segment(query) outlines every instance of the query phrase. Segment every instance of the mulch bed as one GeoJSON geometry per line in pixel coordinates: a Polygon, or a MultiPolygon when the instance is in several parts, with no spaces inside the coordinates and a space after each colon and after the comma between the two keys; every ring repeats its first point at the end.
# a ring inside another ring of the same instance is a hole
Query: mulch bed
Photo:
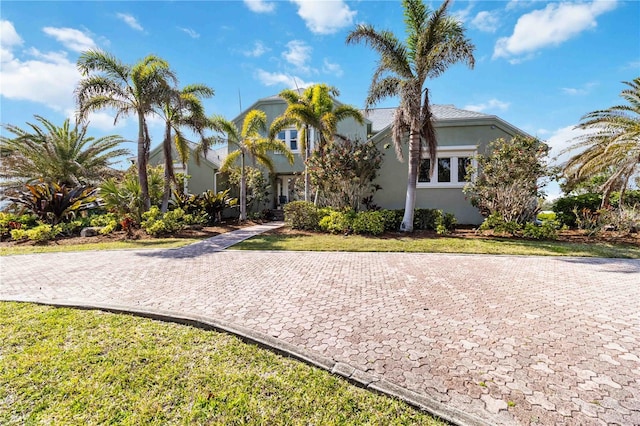
{"type": "MultiPolygon", "coordinates": [[[[132,240],[151,240],[157,238],[147,234],[143,231],[138,229],[133,231],[133,235],[128,237],[124,231],[119,231],[104,235],[100,235],[89,237],[82,237],[78,236],[70,237],[62,237],[50,242],[42,243],[38,243],[31,241],[4,241],[0,242],[0,247],[37,245],[70,245],[119,241],[132,240]]],[[[159,238],[182,238],[186,239],[199,238],[209,238],[221,234],[257,224],[256,222],[248,221],[242,224],[238,224],[236,220],[235,222],[224,223],[214,226],[194,226],[180,231],[171,235],[162,236],[159,238]]]]}
{"type": "MultiPolygon", "coordinates": [[[[624,234],[611,231],[602,232],[597,235],[589,235],[586,231],[578,230],[567,230],[559,232],[557,241],[571,243],[597,243],[626,244],[640,246],[640,234],[624,234]]],[[[522,238],[506,236],[494,235],[490,232],[481,233],[477,232],[474,227],[462,227],[457,229],[447,236],[438,235],[435,231],[421,230],[417,230],[410,234],[398,232],[387,232],[381,236],[376,238],[390,239],[405,238],[417,239],[428,238],[452,238],[475,239],[487,239],[501,241],[526,240],[522,238]]],[[[267,232],[267,234],[276,235],[312,235],[315,233],[307,231],[293,230],[289,228],[281,228],[273,230],[267,232]]]]}
{"type": "MultiPolygon", "coordinates": [[[[640,247],[640,234],[623,234],[610,231],[603,232],[591,237],[587,232],[579,230],[567,230],[559,232],[558,241],[572,243],[597,243],[628,244],[640,247]]],[[[140,240],[155,238],[140,230],[135,230],[133,236],[129,237],[122,231],[109,234],[90,237],[65,237],[46,243],[35,243],[31,241],[15,242],[16,241],[0,242],[0,247],[7,247],[17,245],[33,245],[37,244],[54,245],[67,245],[129,240],[133,239],[140,240]]],[[[214,226],[192,227],[164,237],[179,238],[207,238],[249,226],[259,224],[259,222],[247,221],[241,225],[235,221],[214,226]]],[[[515,240],[522,240],[514,237],[497,236],[490,233],[477,233],[473,227],[463,227],[457,229],[447,237],[470,239],[515,240]]],[[[419,239],[424,238],[445,238],[432,231],[421,231],[408,234],[397,232],[388,232],[378,238],[392,239],[403,238],[419,239]]],[[[267,234],[278,235],[313,235],[312,232],[295,230],[285,227],[279,229],[268,231],[267,234]]]]}

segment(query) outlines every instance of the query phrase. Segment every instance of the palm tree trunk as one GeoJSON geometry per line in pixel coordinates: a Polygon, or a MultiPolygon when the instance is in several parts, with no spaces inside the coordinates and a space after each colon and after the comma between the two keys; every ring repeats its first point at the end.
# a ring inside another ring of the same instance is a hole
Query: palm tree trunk
{"type": "Polygon", "coordinates": [[[141,191],[141,197],[144,211],[148,211],[151,205],[150,201],[147,170],[147,140],[146,125],[144,117],[144,113],[139,112],[138,115],[139,126],[138,139],[137,165],[139,182],[141,191]]]}
{"type": "Polygon", "coordinates": [[[240,215],[239,220],[244,222],[247,218],[246,209],[246,187],[245,164],[245,155],[242,151],[241,158],[241,166],[240,189],[240,215]]]}
{"type": "Polygon", "coordinates": [[[310,177],[308,171],[308,160],[310,151],[309,142],[309,126],[306,126],[305,135],[304,163],[305,163],[304,175],[305,183],[305,197],[304,201],[307,202],[309,201],[310,189],[310,177]]]}
{"type": "Polygon", "coordinates": [[[415,207],[416,188],[419,166],[421,153],[420,140],[420,134],[416,126],[410,130],[409,154],[408,169],[408,177],[404,216],[400,227],[400,231],[407,232],[413,232],[414,209],[415,207]]]}
{"type": "Polygon", "coordinates": [[[161,210],[164,214],[168,209],[168,205],[171,193],[171,182],[173,179],[173,162],[171,146],[171,126],[167,124],[165,131],[165,137],[163,143],[163,150],[165,162],[164,179],[164,188],[161,210]]]}

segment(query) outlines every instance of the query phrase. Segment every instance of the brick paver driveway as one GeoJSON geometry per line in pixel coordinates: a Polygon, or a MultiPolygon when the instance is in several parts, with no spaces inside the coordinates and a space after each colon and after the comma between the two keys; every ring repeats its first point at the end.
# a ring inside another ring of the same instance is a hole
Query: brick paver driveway
{"type": "Polygon", "coordinates": [[[0,299],[126,306],[136,309],[172,311],[204,316],[250,328],[369,373],[463,411],[492,424],[640,425],[640,262],[628,260],[431,254],[367,253],[251,252],[186,249],[65,253],[1,257],[0,299]]]}

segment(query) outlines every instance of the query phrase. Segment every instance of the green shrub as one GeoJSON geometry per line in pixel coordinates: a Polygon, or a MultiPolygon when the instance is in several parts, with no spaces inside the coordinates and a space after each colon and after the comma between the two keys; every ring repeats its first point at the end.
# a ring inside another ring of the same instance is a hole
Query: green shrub
{"type": "Polygon", "coordinates": [[[353,231],[357,234],[380,235],[384,233],[385,227],[383,216],[379,211],[366,211],[364,212],[359,212],[354,219],[352,225],[353,231]]]}
{"type": "Polygon", "coordinates": [[[487,217],[480,226],[479,229],[481,231],[492,230],[496,234],[506,234],[515,235],[522,229],[521,225],[514,221],[505,221],[501,214],[497,212],[494,212],[487,217]]]}
{"type": "MultiPolygon", "coordinates": [[[[623,207],[627,206],[628,207],[632,207],[636,205],[640,205],[640,190],[628,190],[624,192],[623,203],[623,207]]],[[[616,191],[611,193],[610,202],[613,207],[618,208],[620,207],[620,191],[616,191]]]]}
{"type": "Polygon", "coordinates": [[[89,224],[93,227],[99,227],[106,226],[115,221],[117,223],[118,219],[116,213],[105,213],[107,214],[97,215],[91,216],[89,224]]]}
{"type": "Polygon", "coordinates": [[[187,214],[186,218],[183,210],[179,208],[162,214],[160,210],[157,206],[152,206],[150,210],[144,213],[143,212],[141,226],[149,235],[156,236],[173,233],[184,228],[186,222],[190,220],[187,214]]]}
{"type": "Polygon", "coordinates": [[[321,218],[319,222],[319,226],[322,231],[329,232],[333,234],[342,233],[349,231],[351,229],[353,220],[355,215],[353,211],[345,212],[336,211],[332,211],[328,214],[321,218]]]}
{"type": "Polygon", "coordinates": [[[562,197],[556,200],[552,208],[556,215],[556,219],[562,224],[572,227],[577,227],[578,215],[580,213],[588,214],[589,213],[594,214],[599,210],[602,202],[602,195],[595,193],[587,193],[582,195],[562,197]]]}
{"type": "Polygon", "coordinates": [[[60,223],[59,225],[62,233],[68,236],[79,234],[82,229],[90,224],[90,218],[83,218],[81,217],[74,220],[68,222],[60,223]]]}
{"type": "Polygon", "coordinates": [[[319,212],[316,206],[312,202],[298,201],[292,201],[294,202],[287,203],[284,208],[285,222],[294,229],[305,230],[316,230],[319,226],[319,212]]]}
{"type": "Polygon", "coordinates": [[[385,231],[394,232],[399,231],[400,226],[402,222],[404,211],[402,210],[379,210],[382,217],[385,229],[385,231]]]}
{"type": "Polygon", "coordinates": [[[554,221],[558,218],[555,212],[542,212],[537,214],[537,219],[540,221],[554,221]]]}
{"type": "Polygon", "coordinates": [[[11,230],[22,229],[24,230],[36,226],[37,222],[37,216],[28,214],[20,215],[4,212],[0,212],[0,241],[11,238],[11,230]]]}
{"type": "Polygon", "coordinates": [[[414,214],[414,229],[419,230],[436,230],[436,219],[438,215],[437,210],[433,209],[415,209],[414,214]]]}
{"type": "Polygon", "coordinates": [[[448,234],[455,229],[455,225],[458,223],[454,215],[450,213],[444,213],[440,210],[437,210],[435,221],[435,229],[438,235],[444,235],[448,234]]]}
{"type": "Polygon", "coordinates": [[[537,225],[533,223],[529,223],[525,224],[521,235],[525,238],[540,240],[553,240],[557,239],[558,235],[558,227],[560,226],[559,222],[555,221],[543,221],[541,225],[537,225]]]}
{"type": "Polygon", "coordinates": [[[60,226],[54,226],[47,224],[43,224],[27,230],[21,229],[15,229],[11,231],[11,238],[17,241],[25,239],[38,242],[43,242],[53,240],[56,236],[60,234],[62,230],[60,226]]]}

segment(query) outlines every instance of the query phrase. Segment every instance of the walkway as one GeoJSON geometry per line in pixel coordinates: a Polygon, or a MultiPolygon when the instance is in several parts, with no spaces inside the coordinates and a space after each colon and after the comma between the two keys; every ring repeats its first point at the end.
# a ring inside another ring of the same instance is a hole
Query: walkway
{"type": "Polygon", "coordinates": [[[372,253],[255,252],[225,250],[213,240],[185,248],[162,250],[60,253],[1,257],[0,299],[103,307],[172,316],[211,324],[276,347],[376,389],[394,393],[463,424],[546,425],[640,424],[640,260],[430,254],[372,253]]]}

